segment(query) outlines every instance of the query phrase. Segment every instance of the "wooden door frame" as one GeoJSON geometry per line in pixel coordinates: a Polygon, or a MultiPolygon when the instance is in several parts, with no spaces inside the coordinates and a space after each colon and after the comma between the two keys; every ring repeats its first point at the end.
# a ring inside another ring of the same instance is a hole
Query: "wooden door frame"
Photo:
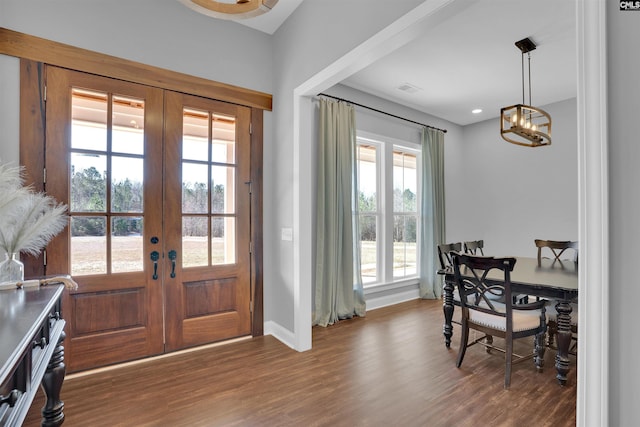
{"type": "MultiPolygon", "coordinates": [[[[264,334],[263,283],[263,113],[272,109],[272,95],[187,75],[98,53],[0,28],[0,53],[20,58],[20,164],[26,168],[25,182],[32,185],[35,190],[45,191],[45,178],[44,173],[45,155],[44,72],[48,64],[99,75],[191,94],[251,107],[251,180],[252,184],[251,201],[251,238],[252,242],[251,279],[253,308],[251,322],[252,336],[260,336],[264,334]]],[[[25,277],[36,277],[46,274],[43,254],[39,258],[25,257],[25,277]]]]}

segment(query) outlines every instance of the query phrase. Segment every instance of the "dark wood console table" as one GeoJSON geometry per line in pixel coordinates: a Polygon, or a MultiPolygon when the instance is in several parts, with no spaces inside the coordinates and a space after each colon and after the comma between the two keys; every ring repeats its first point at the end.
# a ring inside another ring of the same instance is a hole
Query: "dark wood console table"
{"type": "Polygon", "coordinates": [[[60,393],[65,374],[63,341],[65,337],[64,330],[65,323],[60,314],[61,297],[65,286],[61,284],[52,284],[45,286],[6,290],[0,290],[0,426],[21,426],[38,389],[41,384],[46,396],[46,403],[42,410],[42,426],[59,426],[64,422],[63,403],[60,399],[60,393]]]}

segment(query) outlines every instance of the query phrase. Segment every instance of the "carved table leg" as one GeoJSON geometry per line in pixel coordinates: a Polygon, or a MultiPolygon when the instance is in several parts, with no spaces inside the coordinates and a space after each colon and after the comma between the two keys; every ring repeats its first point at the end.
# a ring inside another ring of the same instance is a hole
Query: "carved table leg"
{"type": "Polygon", "coordinates": [[[534,361],[536,368],[538,372],[542,372],[544,367],[544,357],[546,348],[545,343],[545,333],[540,333],[535,336],[534,351],[534,361]]]}
{"type": "Polygon", "coordinates": [[[443,334],[445,338],[445,344],[447,348],[450,348],[451,343],[451,339],[453,335],[453,330],[452,321],[454,309],[453,300],[453,295],[454,285],[449,281],[445,279],[444,284],[444,297],[443,310],[444,314],[445,322],[443,326],[443,334]]]}
{"type": "Polygon", "coordinates": [[[556,304],[557,318],[557,346],[556,363],[557,375],[556,377],[561,385],[565,385],[567,380],[567,374],[569,371],[569,361],[568,354],[571,341],[571,317],[572,307],[568,302],[563,301],[556,304]]]}
{"type": "Polygon", "coordinates": [[[66,336],[64,332],[62,333],[44,375],[41,386],[46,396],[46,403],[42,410],[42,427],[49,427],[60,426],[64,421],[64,404],[60,399],[60,394],[66,371],[66,367],[64,363],[64,348],[62,343],[66,336]]]}

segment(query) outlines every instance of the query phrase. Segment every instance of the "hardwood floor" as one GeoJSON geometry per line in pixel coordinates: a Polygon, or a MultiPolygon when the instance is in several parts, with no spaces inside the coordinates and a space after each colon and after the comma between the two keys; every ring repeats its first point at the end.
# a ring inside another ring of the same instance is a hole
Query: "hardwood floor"
{"type": "MultiPolygon", "coordinates": [[[[442,301],[413,300],[409,302],[368,312],[366,317],[353,319],[325,328],[313,328],[313,350],[302,353],[294,351],[270,336],[265,336],[144,361],[101,371],[69,376],[63,385],[62,398],[65,402],[66,426],[437,426],[518,426],[535,425],[573,426],[576,422],[576,365],[573,357],[567,386],[562,387],[555,381],[554,350],[546,351],[544,373],[536,373],[532,360],[514,365],[510,390],[503,390],[504,364],[502,353],[487,354],[481,346],[469,347],[461,369],[455,367],[460,330],[456,325],[451,349],[445,349],[442,333],[442,301]]],[[[43,397],[39,395],[28,416],[25,426],[39,426],[39,409],[43,404],[43,397]]],[[[532,341],[525,339],[518,347],[521,352],[531,351],[532,341]]]]}

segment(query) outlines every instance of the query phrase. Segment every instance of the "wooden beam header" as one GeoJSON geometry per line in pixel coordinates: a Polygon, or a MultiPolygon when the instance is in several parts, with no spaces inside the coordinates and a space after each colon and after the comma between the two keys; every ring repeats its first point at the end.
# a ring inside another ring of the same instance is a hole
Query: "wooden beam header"
{"type": "Polygon", "coordinates": [[[4,28],[0,28],[0,54],[8,55],[84,72],[127,81],[228,102],[264,110],[272,111],[272,95],[265,93],[218,82],[156,67],[80,48],[21,33],[4,28]]]}

